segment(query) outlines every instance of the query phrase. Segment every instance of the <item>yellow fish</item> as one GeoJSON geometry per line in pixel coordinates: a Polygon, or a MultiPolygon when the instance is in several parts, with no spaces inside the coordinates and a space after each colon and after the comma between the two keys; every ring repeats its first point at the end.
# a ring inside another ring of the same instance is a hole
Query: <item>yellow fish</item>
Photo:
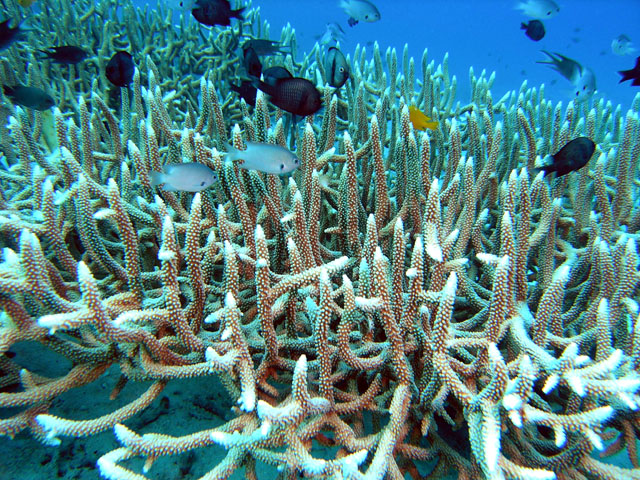
{"type": "Polygon", "coordinates": [[[415,130],[422,131],[426,129],[435,130],[439,126],[438,122],[433,120],[417,108],[413,106],[409,106],[409,117],[412,124],[415,130]]]}
{"type": "Polygon", "coordinates": [[[36,0],[17,0],[17,3],[23,7],[26,8],[30,7],[36,0]]]}

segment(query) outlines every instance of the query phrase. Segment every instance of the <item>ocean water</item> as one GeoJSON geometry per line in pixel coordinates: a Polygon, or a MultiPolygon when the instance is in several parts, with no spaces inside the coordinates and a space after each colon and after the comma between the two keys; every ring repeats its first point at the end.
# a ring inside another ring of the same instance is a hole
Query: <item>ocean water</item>
{"type": "MultiPolygon", "coordinates": [[[[351,56],[359,43],[371,52],[376,41],[383,52],[389,48],[397,50],[400,59],[406,44],[410,56],[415,59],[418,79],[423,51],[428,49],[428,60],[440,64],[447,55],[450,75],[455,75],[458,82],[456,101],[463,105],[470,100],[469,71],[495,73],[495,81],[491,90],[495,102],[510,91],[518,91],[525,80],[529,88],[545,84],[545,98],[566,105],[573,97],[571,84],[547,66],[535,62],[547,60],[542,50],[559,53],[575,60],[595,73],[598,85],[594,100],[602,98],[627,110],[640,89],[619,81],[618,71],[632,68],[637,55],[616,56],[611,49],[612,39],[626,33],[640,51],[640,0],[607,0],[561,1],[559,14],[545,22],[546,37],[537,43],[530,40],[520,28],[521,22],[530,20],[514,8],[515,1],[469,0],[377,1],[381,21],[348,26],[347,17],[336,1],[252,0],[252,7],[260,9],[262,19],[270,24],[270,39],[279,39],[281,29],[289,25],[295,29],[299,57],[311,50],[329,22],[338,22],[345,31],[345,40],[338,45],[345,54],[351,56]]],[[[57,478],[72,480],[91,480],[101,478],[95,466],[95,459],[120,445],[111,429],[100,434],[80,439],[64,438],[60,447],[44,446],[24,431],[14,439],[0,436],[0,451],[6,452],[0,462],[0,480],[39,480],[57,478]]],[[[170,383],[159,400],[127,425],[138,433],[165,433],[177,436],[215,427],[232,418],[230,401],[219,381],[213,375],[170,383]]],[[[116,401],[109,400],[109,393],[120,377],[120,371],[115,364],[97,381],[56,398],[51,410],[69,418],[92,418],[109,413],[141,396],[150,384],[130,382],[116,401]]],[[[210,446],[193,454],[163,457],[154,464],[147,477],[155,480],[196,479],[225,457],[227,450],[218,446],[210,446]]],[[[33,372],[51,378],[62,376],[72,368],[71,363],[34,342],[22,342],[12,345],[11,353],[33,372]]],[[[182,14],[186,23],[208,31],[208,27],[198,25],[189,12],[179,10],[174,0],[167,0],[174,9],[176,28],[182,14]]],[[[272,480],[278,477],[277,469],[260,464],[259,480],[272,480]]],[[[314,445],[313,456],[331,458],[335,453],[331,448],[314,445]]],[[[626,468],[632,468],[629,458],[622,454],[606,460],[626,468]]],[[[126,465],[136,472],[143,472],[144,459],[136,458],[126,465]]],[[[158,8],[155,2],[135,0],[136,5],[151,10],[158,8]]],[[[421,476],[428,474],[434,463],[426,462],[419,467],[421,476]]],[[[22,409],[2,409],[1,419],[14,414],[22,409]]],[[[234,480],[245,478],[241,468],[230,477],[234,480]]],[[[2,246],[11,242],[3,238],[2,246]]]]}
{"type": "Polygon", "coordinates": [[[382,49],[395,48],[400,54],[406,44],[418,67],[424,50],[428,49],[428,58],[439,64],[448,52],[450,74],[457,76],[461,103],[469,98],[469,68],[473,67],[477,77],[483,69],[497,74],[492,91],[495,101],[510,90],[517,90],[525,79],[530,88],[545,84],[546,97],[554,101],[568,101],[573,94],[569,82],[546,66],[535,63],[547,59],[541,50],[560,53],[592,69],[596,76],[598,93],[614,103],[628,106],[639,88],[630,86],[630,82],[619,84],[620,77],[616,71],[633,68],[636,56],[640,54],[640,0],[566,0],[559,2],[561,11],[551,19],[544,21],[546,36],[538,42],[531,41],[520,28],[521,23],[530,20],[514,7],[518,2],[505,0],[402,0],[377,2],[382,21],[374,23],[360,23],[352,28],[347,25],[345,14],[336,1],[315,1],[266,0],[254,3],[271,25],[272,38],[278,38],[281,27],[289,23],[294,27],[302,50],[309,50],[328,22],[338,22],[345,32],[344,52],[352,52],[357,44],[368,45],[377,41],[382,49]],[[611,41],[622,33],[628,35],[639,49],[635,55],[617,56],[612,53],[611,41]]]}

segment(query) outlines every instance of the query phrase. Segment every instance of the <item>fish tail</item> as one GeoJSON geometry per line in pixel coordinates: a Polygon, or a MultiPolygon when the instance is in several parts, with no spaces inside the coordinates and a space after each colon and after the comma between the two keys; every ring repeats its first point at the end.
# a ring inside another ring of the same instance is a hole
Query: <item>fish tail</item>
{"type": "Polygon", "coordinates": [[[2,87],[3,93],[6,95],[11,96],[14,92],[14,88],[10,86],[6,85],[3,84],[2,87]]]}
{"type": "Polygon", "coordinates": [[[237,158],[237,154],[239,150],[229,143],[225,143],[225,146],[227,150],[226,154],[224,155],[224,159],[232,161],[236,159],[237,158]]]}
{"type": "Polygon", "coordinates": [[[240,20],[244,20],[244,16],[242,15],[246,7],[243,7],[236,10],[232,10],[231,13],[231,17],[236,18],[240,20]]]}
{"type": "Polygon", "coordinates": [[[155,187],[161,184],[165,183],[165,177],[164,173],[155,171],[151,171],[151,185],[155,187]]]}
{"type": "Polygon", "coordinates": [[[526,30],[528,28],[527,23],[526,25],[523,21],[521,24],[521,30],[526,30]]]}
{"type": "Polygon", "coordinates": [[[424,125],[427,129],[434,130],[438,129],[439,123],[440,122],[431,120],[426,122],[425,121],[424,125]]]}

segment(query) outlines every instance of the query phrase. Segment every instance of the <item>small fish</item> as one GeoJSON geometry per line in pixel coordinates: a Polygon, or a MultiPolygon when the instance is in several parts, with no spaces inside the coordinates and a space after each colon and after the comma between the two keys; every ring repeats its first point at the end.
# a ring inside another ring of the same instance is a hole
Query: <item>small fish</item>
{"type": "Polygon", "coordinates": [[[2,87],[5,95],[10,98],[13,103],[24,107],[41,111],[44,111],[54,106],[55,102],[52,96],[39,88],[20,85],[11,86],[3,85],[2,87]]]}
{"type": "Polygon", "coordinates": [[[548,163],[537,167],[539,169],[547,173],[555,172],[557,178],[574,171],[576,171],[585,166],[593,154],[596,146],[594,142],[586,137],[579,137],[570,141],[566,144],[555,154],[550,156],[551,158],[548,163]]]}
{"type": "Polygon", "coordinates": [[[376,6],[368,0],[340,0],[339,6],[349,15],[348,24],[352,26],[356,25],[359,21],[370,22],[375,22],[380,20],[381,16],[376,6]]]}
{"type": "Polygon", "coordinates": [[[339,24],[334,22],[326,23],[326,30],[320,38],[319,42],[322,46],[333,42],[335,43],[344,41],[345,32],[339,24]]]}
{"type": "Polygon", "coordinates": [[[105,74],[108,80],[114,85],[120,87],[126,87],[132,82],[135,70],[132,55],[125,51],[117,51],[111,58],[107,64],[105,70],[105,74]]]}
{"type": "Polygon", "coordinates": [[[20,25],[12,28],[9,26],[10,18],[0,23],[0,50],[3,50],[7,48],[16,41],[24,37],[24,31],[20,30],[20,25]]]}
{"type": "Polygon", "coordinates": [[[255,170],[271,174],[286,174],[298,168],[300,164],[299,159],[290,151],[278,145],[265,143],[251,142],[246,142],[247,150],[239,150],[227,144],[228,152],[225,156],[226,160],[233,161],[241,160],[238,166],[245,169],[255,170]]]}
{"type": "Polygon", "coordinates": [[[168,164],[163,167],[163,172],[152,171],[151,176],[151,185],[154,186],[164,184],[163,189],[167,191],[180,191],[197,192],[205,189],[212,185],[218,178],[217,174],[209,167],[200,163],[180,163],[176,164],[168,164]]]}
{"type": "Polygon", "coordinates": [[[257,89],[250,80],[243,80],[239,86],[233,85],[235,84],[230,84],[230,88],[238,94],[248,105],[255,106],[256,100],[257,89]]]}
{"type": "Polygon", "coordinates": [[[434,130],[438,128],[439,123],[433,120],[417,108],[413,106],[409,106],[409,117],[412,124],[415,130],[422,131],[426,129],[434,130]]]}
{"type": "Polygon", "coordinates": [[[611,46],[612,52],[617,55],[621,56],[634,54],[637,50],[633,45],[629,37],[625,34],[621,34],[612,41],[611,46]]]}
{"type": "Polygon", "coordinates": [[[246,71],[249,76],[259,78],[262,72],[262,65],[260,60],[255,50],[250,46],[246,46],[248,47],[243,47],[243,60],[244,66],[246,71]]]}
{"type": "Polygon", "coordinates": [[[522,11],[527,16],[536,19],[549,19],[556,15],[560,10],[556,2],[552,0],[526,0],[517,4],[515,8],[522,11]]]}
{"type": "Polygon", "coordinates": [[[619,83],[621,83],[628,80],[632,80],[631,86],[640,86],[640,57],[636,57],[636,62],[634,68],[627,70],[620,71],[618,72],[622,77],[619,83]]]}
{"type": "Polygon", "coordinates": [[[276,84],[279,79],[288,78],[293,78],[292,74],[285,68],[281,66],[274,66],[268,68],[264,70],[262,74],[264,82],[272,86],[276,84]]]}
{"type": "Polygon", "coordinates": [[[281,49],[286,48],[290,48],[283,45],[279,42],[267,39],[251,39],[244,42],[242,46],[243,50],[247,48],[251,48],[255,51],[257,55],[264,55],[264,56],[290,53],[281,49]]]}
{"type": "Polygon", "coordinates": [[[575,100],[580,102],[586,100],[592,96],[596,89],[596,78],[594,73],[591,69],[584,67],[576,61],[560,54],[556,52],[552,53],[542,50],[549,57],[550,61],[538,61],[537,63],[549,65],[554,70],[561,74],[565,78],[571,82],[575,96],[575,100]]]}
{"type": "Polygon", "coordinates": [[[242,14],[246,6],[232,11],[229,0],[196,0],[194,7],[191,11],[194,18],[200,23],[209,26],[221,25],[222,26],[230,26],[232,17],[243,21],[242,14]]]}
{"type": "Polygon", "coordinates": [[[349,77],[349,66],[345,57],[341,51],[334,47],[330,47],[327,52],[326,58],[325,73],[327,77],[327,83],[332,86],[338,88],[342,87],[345,84],[349,77]]]}
{"type": "Polygon", "coordinates": [[[545,29],[543,23],[539,20],[531,20],[526,24],[521,22],[521,29],[525,31],[525,35],[534,41],[538,41],[542,39],[545,35],[545,29]]]}
{"type": "Polygon", "coordinates": [[[304,116],[310,115],[316,113],[322,106],[322,95],[316,88],[313,83],[303,78],[293,77],[279,79],[272,85],[262,81],[255,80],[254,85],[259,89],[270,96],[269,100],[275,105],[282,109],[295,115],[304,116]]]}
{"type": "Polygon", "coordinates": [[[40,52],[44,53],[47,57],[56,62],[64,64],[75,64],[79,63],[88,57],[88,52],[76,46],[67,45],[63,46],[53,47],[47,50],[40,50],[40,52]]]}

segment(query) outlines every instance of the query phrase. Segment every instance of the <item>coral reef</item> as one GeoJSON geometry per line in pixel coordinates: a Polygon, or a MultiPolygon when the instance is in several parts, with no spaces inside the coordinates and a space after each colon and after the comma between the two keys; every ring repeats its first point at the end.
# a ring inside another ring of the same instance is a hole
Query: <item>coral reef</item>
{"type": "Polygon", "coordinates": [[[89,46],[96,54],[81,67],[53,65],[14,45],[0,64],[0,80],[50,88],[58,102],[52,113],[11,108],[2,142],[7,169],[0,170],[0,236],[1,380],[0,407],[19,409],[0,421],[0,434],[13,437],[25,429],[45,444],[56,445],[62,437],[85,437],[112,430],[121,446],[95,459],[104,479],[150,479],[156,459],[216,444],[228,451],[201,479],[223,479],[240,469],[247,478],[259,478],[258,464],[277,466],[281,478],[439,478],[454,471],[458,479],[640,479],[636,442],[639,429],[640,320],[637,233],[639,227],[640,95],[627,112],[598,97],[590,103],[561,105],[545,101],[544,88],[521,87],[495,102],[490,91],[493,78],[471,72],[472,98],[464,106],[456,100],[456,78],[449,75],[446,56],[439,66],[423,55],[419,80],[414,59],[404,52],[357,49],[350,58],[354,81],[337,93],[324,85],[322,51],[315,49],[296,62],[295,31],[286,28],[279,40],[295,52],[284,60],[290,71],[315,81],[324,93],[325,108],[296,128],[259,93],[254,110],[231,94],[227,81],[240,69],[234,52],[241,34],[268,37],[268,25],[251,9],[245,21],[226,29],[206,29],[192,22],[173,27],[170,11],[143,12],[126,2],[42,1],[43,14],[30,20],[34,45],[49,45],[52,39],[89,46]],[[122,423],[146,410],[169,383],[216,375],[236,406],[225,423],[181,437],[169,430],[142,434],[122,423]],[[111,394],[114,398],[131,383],[148,382],[144,394],[105,415],[90,419],[60,418],[51,404],[64,393],[100,379],[115,364],[122,373],[111,394]],[[302,164],[288,179],[240,169],[222,159],[227,142],[240,149],[245,141],[266,141],[296,148],[302,164]],[[220,183],[196,195],[151,188],[150,171],[181,161],[205,163],[219,173],[220,183]],[[584,169],[557,180],[536,172],[535,162],[579,135],[596,141],[597,151],[584,169]],[[60,378],[43,378],[9,353],[20,342],[35,342],[69,360],[71,368],[60,378]],[[112,89],[101,72],[113,49],[127,47],[138,66],[131,89],[112,89]],[[435,131],[415,132],[409,119],[409,105],[416,105],[440,123],[435,131]],[[605,457],[624,450],[634,468],[614,466],[605,457]],[[313,455],[316,445],[330,446],[331,459],[313,455]],[[142,471],[128,459],[144,458],[142,471]]]}

